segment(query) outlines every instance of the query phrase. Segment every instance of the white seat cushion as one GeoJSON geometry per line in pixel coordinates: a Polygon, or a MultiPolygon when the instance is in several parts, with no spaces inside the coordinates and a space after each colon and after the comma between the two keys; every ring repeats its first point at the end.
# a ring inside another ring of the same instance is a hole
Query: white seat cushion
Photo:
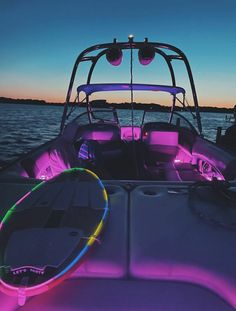
{"type": "MultiPolygon", "coordinates": [[[[178,280],[196,283],[209,288],[217,293],[236,308],[236,267],[235,263],[236,253],[236,231],[230,230],[212,225],[202,220],[193,214],[189,208],[187,200],[188,196],[183,193],[169,194],[167,186],[139,186],[131,193],[130,257],[130,272],[133,277],[148,279],[157,279],[178,280]]],[[[199,201],[199,204],[208,204],[208,202],[199,201]]]]}
{"type": "Polygon", "coordinates": [[[63,311],[67,310],[74,311],[233,311],[234,309],[212,292],[206,289],[194,285],[177,282],[160,282],[121,280],[97,280],[91,279],[87,280],[71,279],[66,281],[60,286],[41,295],[31,298],[21,309],[21,311],[63,311]]]}

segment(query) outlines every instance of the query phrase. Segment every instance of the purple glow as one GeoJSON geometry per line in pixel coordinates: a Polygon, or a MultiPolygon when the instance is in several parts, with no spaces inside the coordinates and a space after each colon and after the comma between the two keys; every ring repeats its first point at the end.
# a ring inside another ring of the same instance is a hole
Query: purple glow
{"type": "MultiPolygon", "coordinates": [[[[77,92],[79,96],[80,92],[84,92],[88,95],[92,95],[91,94],[96,92],[111,91],[130,91],[131,89],[131,84],[123,83],[109,83],[105,84],[89,84],[81,85],[77,88],[77,92]]],[[[134,84],[133,83],[132,88],[135,92],[136,90],[145,91],[160,91],[169,93],[173,95],[179,94],[180,93],[185,94],[185,90],[183,88],[179,87],[170,86],[162,85],[142,84],[134,84]]]]}
{"type": "Polygon", "coordinates": [[[86,139],[106,141],[112,140],[114,133],[110,131],[111,132],[106,131],[108,132],[100,131],[93,131],[88,133],[82,138],[86,139]]]}
{"type": "Polygon", "coordinates": [[[193,158],[189,150],[188,150],[182,146],[180,145],[178,145],[178,152],[176,156],[176,162],[174,159],[174,163],[178,164],[179,163],[191,163],[193,162],[193,158]]]}
{"type": "Polygon", "coordinates": [[[1,293],[0,291],[1,310],[4,311],[10,311],[17,310],[18,306],[17,299],[16,297],[11,297],[1,293]]]}
{"type": "MultiPolygon", "coordinates": [[[[59,151],[55,149],[54,150],[50,152],[50,160],[49,164],[51,169],[52,176],[54,177],[56,176],[62,172],[70,168],[69,162],[69,160],[67,164],[62,158],[60,151],[59,151]]],[[[48,178],[49,180],[49,175],[48,178]]]]}
{"type": "Polygon", "coordinates": [[[141,128],[137,126],[136,125],[133,129],[133,131],[131,126],[127,126],[125,127],[121,127],[121,139],[123,140],[130,141],[132,140],[133,132],[134,134],[134,140],[139,140],[141,137],[141,128]]]}
{"type": "Polygon", "coordinates": [[[73,274],[72,277],[90,277],[95,278],[93,277],[112,278],[121,278],[125,276],[126,270],[122,265],[108,261],[102,260],[102,261],[91,258],[89,261],[85,261],[73,274]]]}
{"type": "Polygon", "coordinates": [[[31,192],[31,190],[24,195],[23,196],[23,197],[19,199],[16,203],[16,205],[19,205],[31,192]]]}
{"type": "Polygon", "coordinates": [[[183,161],[179,159],[175,159],[174,162],[175,163],[183,163],[183,161]]]}
{"type": "Polygon", "coordinates": [[[149,144],[152,145],[174,146],[178,146],[178,132],[159,131],[155,131],[155,130],[153,131],[149,131],[149,132],[144,134],[143,139],[145,141],[149,144]]]}
{"type": "Polygon", "coordinates": [[[221,297],[227,301],[233,306],[236,307],[236,294],[235,296],[236,289],[235,285],[229,280],[225,276],[217,275],[211,271],[206,270],[202,268],[186,265],[177,264],[159,263],[152,263],[148,262],[147,264],[139,264],[135,263],[131,265],[131,274],[135,277],[143,278],[144,279],[163,280],[184,281],[189,283],[198,284],[204,287],[211,289],[221,297]]]}

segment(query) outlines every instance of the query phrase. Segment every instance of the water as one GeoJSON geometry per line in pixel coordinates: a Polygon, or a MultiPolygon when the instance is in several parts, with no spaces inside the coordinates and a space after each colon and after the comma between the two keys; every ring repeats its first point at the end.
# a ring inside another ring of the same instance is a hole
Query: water
{"type": "Polygon", "coordinates": [[[58,134],[63,107],[55,106],[44,106],[13,104],[0,104],[0,161],[11,161],[17,158],[20,154],[24,153],[56,136],[58,134]]]}
{"type": "MultiPolygon", "coordinates": [[[[0,161],[8,162],[17,158],[20,154],[25,153],[58,135],[63,108],[59,106],[43,106],[20,104],[0,104],[0,161]]],[[[216,128],[221,125],[224,129],[231,124],[225,122],[225,113],[201,113],[204,132],[205,137],[210,140],[214,141],[216,136],[216,128]]],[[[118,111],[118,115],[121,125],[127,125],[131,119],[131,115],[129,111],[125,110],[118,111]]],[[[147,120],[154,121],[162,121],[167,120],[167,113],[152,112],[147,120]]],[[[135,111],[135,115],[134,124],[140,124],[142,119],[142,111],[135,111]]],[[[84,109],[80,108],[82,112],[84,109]]],[[[189,118],[188,118],[191,122],[193,121],[189,118]]]]}

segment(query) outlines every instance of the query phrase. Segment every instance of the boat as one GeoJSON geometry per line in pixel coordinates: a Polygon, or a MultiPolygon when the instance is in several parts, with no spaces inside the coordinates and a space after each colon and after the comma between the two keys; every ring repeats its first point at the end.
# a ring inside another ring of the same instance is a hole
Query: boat
{"type": "Polygon", "coordinates": [[[218,135],[217,143],[220,147],[235,155],[236,155],[236,139],[235,141],[236,133],[236,123],[234,122],[233,124],[227,128],[226,129],[224,135],[221,135],[221,133],[222,128],[219,128],[218,134],[219,133],[220,133],[219,137],[218,135]]]}
{"type": "MultiPolygon", "coordinates": [[[[104,310],[117,310],[214,311],[236,310],[236,268],[235,264],[236,222],[236,157],[218,145],[205,139],[202,132],[201,118],[196,89],[189,61],[184,53],[174,45],[146,40],[138,43],[131,35],[126,42],[119,42],[115,39],[109,43],[97,44],[82,51],[77,57],[72,71],[60,126],[60,132],[56,138],[24,155],[0,170],[0,216],[4,216],[10,207],[29,191],[43,181],[48,181],[66,170],[78,167],[94,172],[102,181],[108,194],[110,217],[99,246],[84,263],[66,280],[59,286],[41,295],[29,298],[20,310],[104,310]],[[138,61],[143,69],[152,64],[158,58],[166,65],[170,83],[138,83],[135,71],[138,61]],[[93,83],[97,67],[106,62],[114,71],[107,83],[93,83]],[[102,96],[118,93],[126,94],[130,100],[125,103],[110,103],[102,96]],[[128,80],[117,82],[116,69],[123,63],[129,68],[128,80]],[[176,84],[180,80],[174,64],[183,65],[188,87],[176,84]],[[146,99],[160,96],[155,104],[135,102],[136,94],[143,93],[146,99]],[[126,116],[129,124],[120,124],[119,110],[126,116]],[[168,104],[160,107],[159,102],[163,98],[168,98],[168,104]],[[84,82],[77,84],[79,73],[84,82]],[[138,125],[135,115],[140,116],[138,125]],[[191,98],[191,106],[187,97],[191,98]]],[[[0,293],[1,309],[5,311],[18,310],[18,299],[0,293]]],[[[10,267],[4,267],[4,258],[1,258],[1,274],[10,267]]]]}
{"type": "Polygon", "coordinates": [[[225,117],[225,121],[229,123],[231,123],[231,125],[226,128],[223,136],[222,133],[222,128],[220,127],[219,126],[217,134],[217,139],[216,141],[218,145],[227,150],[227,151],[236,155],[236,138],[235,140],[236,132],[236,104],[233,109],[233,115],[229,116],[226,115],[225,117]]]}
{"type": "Polygon", "coordinates": [[[236,123],[236,105],[234,105],[232,114],[230,115],[225,115],[225,121],[231,123],[236,123]]]}

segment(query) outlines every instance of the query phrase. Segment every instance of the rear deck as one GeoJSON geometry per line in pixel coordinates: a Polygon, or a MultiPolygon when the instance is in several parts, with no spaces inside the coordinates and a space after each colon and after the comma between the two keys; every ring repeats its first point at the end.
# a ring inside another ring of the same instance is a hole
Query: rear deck
{"type": "MultiPolygon", "coordinates": [[[[20,310],[43,310],[47,311],[62,310],[142,310],[175,311],[180,310],[213,311],[225,311],[236,310],[236,283],[235,252],[236,231],[226,229],[205,222],[194,215],[189,207],[188,184],[128,181],[106,181],[105,185],[109,195],[111,211],[110,219],[102,237],[101,245],[93,250],[88,260],[69,279],[59,286],[41,295],[30,298],[20,310]]],[[[30,179],[26,180],[14,178],[10,181],[2,179],[0,188],[1,206],[1,217],[11,205],[38,181],[30,179]]],[[[0,294],[1,308],[5,311],[17,310],[17,299],[0,294]]],[[[203,208],[206,203],[199,201],[203,208]]]]}

